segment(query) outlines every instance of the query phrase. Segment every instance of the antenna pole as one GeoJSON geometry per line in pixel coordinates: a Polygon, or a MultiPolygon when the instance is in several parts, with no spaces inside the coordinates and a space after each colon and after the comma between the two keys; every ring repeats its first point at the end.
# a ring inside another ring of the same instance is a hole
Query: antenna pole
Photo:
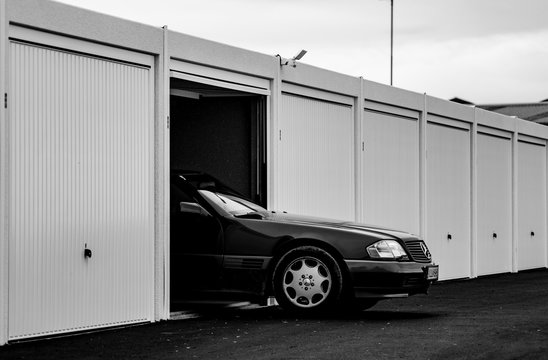
{"type": "Polygon", "coordinates": [[[391,2],[391,31],[390,56],[390,84],[392,87],[393,83],[393,10],[394,0],[390,0],[391,2]]]}

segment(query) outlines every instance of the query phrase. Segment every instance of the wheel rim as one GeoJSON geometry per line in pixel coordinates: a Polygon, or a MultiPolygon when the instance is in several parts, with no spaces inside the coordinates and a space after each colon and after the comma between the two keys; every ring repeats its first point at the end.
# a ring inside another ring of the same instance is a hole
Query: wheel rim
{"type": "Polygon", "coordinates": [[[284,293],[289,301],[294,305],[301,308],[311,308],[319,305],[326,300],[330,292],[332,283],[332,276],[327,266],[315,257],[301,257],[291,262],[284,271],[283,282],[283,287],[284,293]]]}

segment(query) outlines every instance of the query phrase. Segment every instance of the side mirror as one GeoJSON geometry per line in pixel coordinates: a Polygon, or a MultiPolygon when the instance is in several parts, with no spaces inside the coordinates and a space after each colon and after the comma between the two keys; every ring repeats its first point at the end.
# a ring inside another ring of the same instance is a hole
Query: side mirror
{"type": "Polygon", "coordinates": [[[180,202],[180,210],[182,213],[186,213],[197,214],[203,216],[210,216],[209,212],[203,208],[203,207],[196,203],[184,202],[180,202]]]}

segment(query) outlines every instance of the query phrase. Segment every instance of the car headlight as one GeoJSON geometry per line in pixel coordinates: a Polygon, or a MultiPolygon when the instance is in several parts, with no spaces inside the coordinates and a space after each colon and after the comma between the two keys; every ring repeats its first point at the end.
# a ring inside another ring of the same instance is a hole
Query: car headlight
{"type": "Polygon", "coordinates": [[[381,240],[371,245],[366,248],[367,252],[371,258],[380,259],[399,259],[407,256],[406,252],[398,242],[393,240],[381,240]]]}

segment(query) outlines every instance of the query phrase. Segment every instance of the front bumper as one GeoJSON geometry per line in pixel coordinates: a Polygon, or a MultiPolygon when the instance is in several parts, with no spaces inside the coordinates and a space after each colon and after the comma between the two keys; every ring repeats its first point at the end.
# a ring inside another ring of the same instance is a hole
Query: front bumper
{"type": "Polygon", "coordinates": [[[434,280],[427,280],[427,270],[432,264],[428,263],[385,261],[353,260],[345,260],[347,266],[353,283],[354,295],[357,298],[375,298],[380,299],[384,298],[405,297],[421,293],[426,294],[430,286],[434,280]]]}

